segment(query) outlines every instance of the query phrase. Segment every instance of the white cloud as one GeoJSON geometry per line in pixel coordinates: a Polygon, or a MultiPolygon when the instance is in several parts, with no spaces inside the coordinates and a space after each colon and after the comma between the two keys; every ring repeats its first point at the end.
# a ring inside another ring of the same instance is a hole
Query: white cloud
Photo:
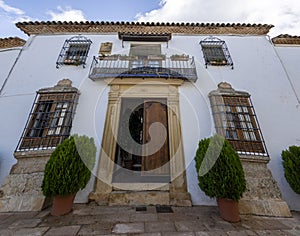
{"type": "Polygon", "coordinates": [[[275,25],[275,28],[271,30],[271,34],[275,36],[282,33],[286,33],[294,35],[300,35],[300,0],[261,0],[243,1],[229,0],[225,1],[219,0],[212,0],[208,1],[204,0],[161,0],[159,9],[156,9],[144,14],[137,14],[136,19],[140,21],[169,22],[211,22],[226,23],[258,23],[275,25]]]}
{"type": "Polygon", "coordinates": [[[48,11],[47,14],[51,16],[51,20],[56,21],[86,21],[86,19],[83,12],[80,10],[72,9],[71,7],[67,7],[64,9],[60,6],[57,7],[57,12],[52,11],[48,11]]]}
{"type": "Polygon", "coordinates": [[[18,8],[13,7],[5,3],[5,1],[1,0],[0,1],[0,23],[1,21],[0,27],[1,37],[6,37],[17,36],[22,38],[26,37],[24,33],[19,30],[15,25],[16,22],[23,21],[30,21],[34,20],[30,17],[26,15],[25,11],[22,10],[18,8]]]}
{"type": "Polygon", "coordinates": [[[26,13],[22,10],[8,5],[2,0],[0,0],[0,9],[3,9],[5,12],[14,14],[19,15],[25,14],[26,13]]]}

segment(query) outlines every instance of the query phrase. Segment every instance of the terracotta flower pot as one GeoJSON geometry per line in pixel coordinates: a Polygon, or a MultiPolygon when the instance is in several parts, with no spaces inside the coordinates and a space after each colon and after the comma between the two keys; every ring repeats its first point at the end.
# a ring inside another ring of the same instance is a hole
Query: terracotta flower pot
{"type": "Polygon", "coordinates": [[[73,203],[74,197],[75,199],[76,194],[70,194],[72,195],[62,196],[56,196],[53,198],[53,202],[51,211],[51,215],[55,216],[59,216],[67,214],[71,211],[73,203]]]}
{"type": "Polygon", "coordinates": [[[217,199],[217,203],[219,208],[220,215],[225,221],[232,222],[238,222],[241,220],[239,215],[238,202],[231,199],[217,199]]]}

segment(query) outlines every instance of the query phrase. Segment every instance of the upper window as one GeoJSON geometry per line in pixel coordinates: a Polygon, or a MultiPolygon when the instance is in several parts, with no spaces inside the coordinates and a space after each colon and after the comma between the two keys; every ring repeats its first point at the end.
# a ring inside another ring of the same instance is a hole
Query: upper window
{"type": "Polygon", "coordinates": [[[130,57],[131,55],[134,59],[133,61],[132,59],[131,67],[133,68],[146,67],[160,67],[162,63],[158,60],[153,59],[155,55],[156,56],[161,56],[161,45],[159,44],[131,44],[130,53],[130,57]]]}
{"type": "Polygon", "coordinates": [[[75,36],[71,38],[65,41],[65,42],[56,63],[57,64],[57,68],[61,65],[83,65],[85,68],[87,56],[92,42],[91,40],[86,38],[87,37],[79,36],[75,36]]]}
{"type": "Polygon", "coordinates": [[[252,106],[249,94],[244,92],[238,92],[232,89],[229,84],[225,83],[221,83],[219,86],[219,90],[214,91],[210,93],[210,100],[216,129],[217,133],[223,136],[231,143],[235,150],[243,154],[267,155],[266,150],[262,136],[255,113],[253,106],[252,106]],[[225,86],[230,86],[230,87],[224,88],[225,86]]]}
{"type": "Polygon", "coordinates": [[[72,124],[72,119],[74,112],[78,92],[76,88],[70,87],[72,85],[66,86],[66,82],[70,80],[61,80],[56,87],[48,89],[42,89],[37,92],[37,96],[34,103],[29,117],[16,151],[47,149],[55,147],[69,136],[72,124]]]}
{"type": "Polygon", "coordinates": [[[219,66],[229,65],[233,68],[233,63],[231,58],[227,47],[225,41],[223,41],[215,37],[209,37],[199,42],[202,48],[204,58],[206,67],[208,66],[206,65],[219,66]]]}

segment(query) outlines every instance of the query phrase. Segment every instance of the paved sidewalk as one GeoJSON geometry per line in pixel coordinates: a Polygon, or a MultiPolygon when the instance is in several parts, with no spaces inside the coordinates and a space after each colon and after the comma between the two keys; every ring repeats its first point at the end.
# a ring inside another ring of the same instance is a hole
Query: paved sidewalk
{"type": "Polygon", "coordinates": [[[294,218],[280,218],[268,217],[248,216],[244,215],[241,222],[232,224],[222,220],[219,216],[217,207],[200,206],[190,207],[171,207],[172,212],[167,212],[171,208],[156,208],[155,206],[141,207],[118,207],[98,206],[94,203],[88,204],[74,204],[72,213],[65,216],[55,217],[50,215],[50,208],[41,212],[9,213],[0,213],[0,236],[13,235],[13,236],[22,235],[42,235],[46,236],[63,235],[134,235],[163,236],[174,236],[178,235],[195,236],[221,236],[225,235],[234,236],[259,235],[270,235],[274,236],[279,235],[300,235],[300,212],[292,212],[294,218]]]}

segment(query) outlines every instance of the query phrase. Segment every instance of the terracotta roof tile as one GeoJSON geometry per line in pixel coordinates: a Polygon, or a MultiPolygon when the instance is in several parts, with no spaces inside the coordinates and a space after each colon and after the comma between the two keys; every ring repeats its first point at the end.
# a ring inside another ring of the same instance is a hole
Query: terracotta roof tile
{"type": "Polygon", "coordinates": [[[281,34],[276,37],[272,38],[272,42],[275,44],[285,44],[292,45],[290,44],[295,45],[300,45],[300,36],[293,36],[286,34],[281,34]]]}
{"type": "Polygon", "coordinates": [[[123,22],[125,21],[118,22],[99,21],[71,22],[51,21],[43,22],[36,21],[34,22],[20,22],[15,25],[28,35],[37,34],[75,33],[113,33],[117,32],[138,33],[153,33],[159,34],[166,33],[199,34],[243,34],[262,35],[267,34],[274,25],[262,24],[218,23],[182,23],[168,22],[164,23],[148,22],[123,22]]]}
{"type": "Polygon", "coordinates": [[[26,41],[20,38],[16,37],[11,37],[7,38],[0,38],[0,49],[8,48],[19,47],[23,46],[24,45],[26,41]]]}

